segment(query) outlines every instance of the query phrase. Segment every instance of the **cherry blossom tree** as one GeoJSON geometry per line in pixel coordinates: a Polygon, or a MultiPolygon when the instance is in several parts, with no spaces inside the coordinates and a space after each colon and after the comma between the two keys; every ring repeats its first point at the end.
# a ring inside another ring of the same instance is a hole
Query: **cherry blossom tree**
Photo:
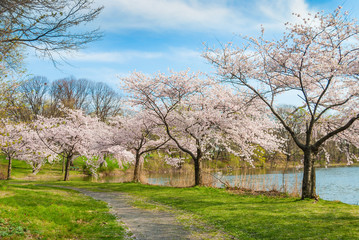
{"type": "Polygon", "coordinates": [[[140,182],[140,168],[143,161],[143,155],[156,150],[162,148],[169,142],[169,138],[165,134],[164,129],[159,126],[159,125],[153,117],[145,111],[141,111],[141,112],[134,114],[126,116],[120,116],[112,118],[111,121],[113,129],[112,133],[113,133],[112,137],[108,139],[112,142],[109,143],[110,146],[118,146],[124,148],[116,150],[117,154],[123,154],[123,150],[125,150],[134,152],[134,171],[133,182],[140,182]]]}
{"type": "MultiPolygon", "coordinates": [[[[343,131],[332,137],[332,139],[331,139],[334,143],[335,148],[344,155],[347,162],[347,165],[350,165],[359,160],[359,156],[355,154],[351,151],[350,146],[351,146],[355,149],[359,149],[359,121],[355,121],[349,129],[345,131],[343,131]]],[[[329,124],[328,123],[326,127],[330,129],[337,128],[338,124],[343,125],[347,120],[345,116],[331,116],[331,118],[338,117],[340,118],[335,121],[332,121],[334,125],[329,124]]],[[[327,158],[327,162],[329,162],[329,154],[324,149],[324,154],[326,154],[327,158]]]]}
{"type": "Polygon", "coordinates": [[[319,151],[321,146],[328,140],[341,133],[351,135],[356,133],[350,129],[359,118],[358,57],[359,49],[358,45],[359,27],[356,21],[351,19],[347,13],[342,14],[340,7],[331,14],[315,13],[303,18],[298,14],[294,14],[298,17],[297,23],[287,23],[286,31],[281,39],[271,41],[264,39],[263,35],[258,38],[244,38],[244,45],[237,47],[231,44],[219,49],[208,48],[204,55],[217,69],[219,75],[223,77],[224,81],[234,84],[240,89],[247,89],[267,107],[289,133],[298,147],[303,151],[304,159],[304,170],[302,185],[302,198],[317,198],[315,188],[315,156],[319,151]],[[303,108],[308,114],[302,124],[302,129],[305,129],[305,136],[303,140],[299,138],[299,134],[289,124],[290,119],[284,117],[279,114],[276,104],[280,95],[285,92],[290,92],[300,97],[300,104],[295,111],[303,108]],[[318,128],[322,128],[321,134],[317,134],[318,128]]]}
{"type": "MultiPolygon", "coordinates": [[[[339,158],[344,157],[348,165],[353,163],[353,161],[357,161],[358,157],[354,153],[358,146],[358,127],[355,121],[350,129],[351,134],[349,134],[345,131],[329,139],[319,147],[317,156],[315,156],[316,160],[322,161],[319,164],[323,164],[322,160],[326,160],[324,163],[326,167],[331,163],[330,159],[335,157],[339,158]],[[356,133],[352,134],[354,130],[356,133]]],[[[286,119],[286,122],[292,129],[296,133],[297,137],[300,141],[304,141],[306,136],[306,126],[302,124],[307,119],[310,114],[305,109],[292,106],[280,106],[277,110],[282,118],[286,119]]],[[[296,157],[303,161],[300,148],[296,145],[288,131],[281,127],[279,134],[285,139],[285,154],[287,157],[287,164],[296,157]]],[[[313,135],[316,138],[323,136],[327,133],[328,124],[345,120],[341,115],[330,115],[326,114],[321,121],[316,124],[313,130],[313,135]],[[340,119],[333,121],[335,117],[340,119]]]]}
{"type": "Polygon", "coordinates": [[[25,123],[18,123],[11,121],[7,119],[3,119],[1,124],[0,137],[0,143],[1,151],[6,157],[8,161],[8,166],[7,179],[11,179],[12,161],[14,158],[25,161],[27,163],[32,167],[32,172],[35,176],[39,172],[43,164],[47,161],[51,162],[52,160],[51,155],[48,154],[47,149],[43,144],[39,141],[37,133],[32,129],[25,123]]]}
{"type": "Polygon", "coordinates": [[[54,160],[53,156],[49,153],[47,148],[39,139],[37,132],[29,126],[29,124],[24,123],[21,125],[25,126],[21,129],[20,133],[22,137],[22,141],[23,145],[17,151],[17,159],[24,161],[32,167],[32,174],[36,175],[40,171],[42,166],[47,162],[52,163],[54,160]]]}
{"type": "Polygon", "coordinates": [[[33,127],[36,131],[38,135],[38,141],[42,143],[47,149],[47,154],[54,158],[58,156],[64,158],[66,162],[65,169],[64,181],[69,180],[69,168],[74,156],[83,156],[87,158],[87,163],[95,174],[95,170],[104,159],[98,156],[101,154],[101,140],[108,134],[105,122],[100,122],[97,118],[84,115],[81,110],[62,109],[67,116],[57,118],[53,117],[49,118],[38,116],[38,119],[33,123],[33,127]]]}
{"type": "Polygon", "coordinates": [[[277,148],[276,141],[270,132],[270,128],[274,126],[269,120],[264,112],[260,112],[254,113],[255,107],[250,107],[240,103],[245,103],[244,98],[239,99],[228,90],[226,90],[218,85],[214,86],[214,82],[208,79],[204,79],[198,74],[193,74],[188,71],[182,72],[172,72],[169,76],[161,73],[153,76],[148,76],[138,72],[134,72],[130,77],[122,79],[128,92],[131,94],[130,101],[135,105],[149,112],[154,118],[159,125],[163,126],[168,136],[180,150],[189,155],[194,163],[195,177],[195,185],[203,185],[202,178],[201,163],[202,159],[209,156],[210,150],[219,145],[223,145],[228,151],[241,155],[250,161],[256,142],[272,149],[277,148]]]}
{"type": "Polygon", "coordinates": [[[0,142],[1,152],[5,155],[7,160],[8,160],[7,179],[11,179],[12,161],[13,159],[20,155],[20,149],[22,149],[23,148],[25,143],[22,140],[22,138],[21,131],[23,127],[22,124],[18,124],[11,122],[7,120],[3,120],[1,126],[2,124],[0,131],[0,142]]]}

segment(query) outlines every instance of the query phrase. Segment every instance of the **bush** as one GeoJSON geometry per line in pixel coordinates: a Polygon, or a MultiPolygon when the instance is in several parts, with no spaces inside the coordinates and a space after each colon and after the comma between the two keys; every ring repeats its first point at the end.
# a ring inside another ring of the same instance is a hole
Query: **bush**
{"type": "Polygon", "coordinates": [[[116,159],[111,156],[109,156],[105,158],[105,160],[104,164],[101,165],[99,169],[99,172],[111,172],[115,170],[116,169],[120,168],[119,164],[117,159],[116,159]]]}

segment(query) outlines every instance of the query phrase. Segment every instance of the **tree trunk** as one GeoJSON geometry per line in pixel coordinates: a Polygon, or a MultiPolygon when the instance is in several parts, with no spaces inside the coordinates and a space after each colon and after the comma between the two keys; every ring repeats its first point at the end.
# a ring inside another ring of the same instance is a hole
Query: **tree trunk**
{"type": "Polygon", "coordinates": [[[106,162],[107,154],[104,154],[103,159],[103,160],[100,164],[99,166],[100,168],[103,167],[104,163],[106,162]]]}
{"type": "Polygon", "coordinates": [[[66,163],[65,172],[64,181],[68,181],[69,179],[69,169],[72,156],[67,156],[66,159],[66,163]]]}
{"type": "Polygon", "coordinates": [[[40,170],[40,168],[36,168],[38,169],[33,169],[32,172],[33,175],[36,175],[40,170]]]}
{"type": "Polygon", "coordinates": [[[316,173],[314,164],[315,162],[313,157],[311,165],[312,168],[311,173],[312,183],[311,188],[312,198],[313,198],[317,199],[318,197],[316,193],[316,173]]]}
{"type": "Polygon", "coordinates": [[[136,152],[136,156],[135,165],[134,171],[133,182],[140,182],[139,175],[140,177],[140,154],[136,152]]]}
{"type": "Polygon", "coordinates": [[[195,179],[195,186],[198,186],[203,185],[202,176],[201,162],[201,158],[192,159],[194,160],[195,179]]]}
{"type": "Polygon", "coordinates": [[[32,168],[32,174],[35,175],[39,172],[42,166],[42,163],[38,163],[37,165],[37,163],[33,163],[32,168]]]}
{"type": "Polygon", "coordinates": [[[290,155],[288,152],[286,155],[286,162],[284,170],[283,168],[282,177],[282,190],[285,192],[287,192],[287,188],[285,180],[285,175],[287,172],[288,167],[290,160],[290,155]]]}
{"type": "Polygon", "coordinates": [[[12,162],[12,158],[11,157],[7,157],[8,159],[8,168],[7,175],[7,179],[8,181],[11,177],[12,162]]]}
{"type": "Polygon", "coordinates": [[[304,151],[304,167],[303,171],[302,192],[302,199],[307,198],[317,198],[316,194],[315,181],[316,181],[315,176],[314,159],[312,159],[312,153],[310,149],[309,148],[302,151],[304,151]]]}
{"type": "Polygon", "coordinates": [[[65,158],[66,157],[62,157],[62,175],[64,173],[65,167],[65,161],[66,163],[65,158]]]}

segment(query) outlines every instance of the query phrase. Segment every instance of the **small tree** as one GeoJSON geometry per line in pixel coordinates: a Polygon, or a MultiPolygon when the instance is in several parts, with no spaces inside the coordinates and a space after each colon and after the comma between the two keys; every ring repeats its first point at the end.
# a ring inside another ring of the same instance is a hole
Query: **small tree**
{"type": "Polygon", "coordinates": [[[66,115],[67,116],[58,118],[52,117],[48,118],[39,116],[37,120],[33,123],[33,127],[38,135],[38,142],[40,142],[46,147],[48,154],[53,158],[59,156],[66,160],[65,169],[64,181],[69,180],[69,168],[74,156],[85,156],[87,159],[87,164],[93,169],[99,166],[100,162],[92,162],[97,159],[102,160],[102,158],[97,158],[101,152],[101,141],[104,135],[108,134],[105,124],[97,119],[83,114],[82,111],[78,110],[63,109],[66,115]]]}
{"type": "Polygon", "coordinates": [[[353,133],[350,128],[354,122],[359,119],[359,104],[358,71],[359,61],[358,57],[359,49],[358,45],[359,27],[355,21],[350,19],[347,13],[341,14],[340,7],[332,14],[324,14],[318,13],[302,18],[297,14],[300,23],[287,24],[287,30],[282,38],[277,41],[267,41],[263,37],[255,38],[245,38],[249,43],[242,47],[235,47],[230,44],[222,49],[208,49],[204,56],[217,68],[218,72],[226,81],[249,90],[267,106],[273,114],[288,132],[298,147],[303,151],[304,159],[304,165],[302,187],[302,198],[316,198],[314,157],[318,152],[320,147],[329,139],[345,131],[347,135],[353,133]],[[298,134],[289,123],[290,119],[281,116],[275,104],[280,94],[289,91],[298,95],[302,102],[298,109],[303,108],[308,114],[301,124],[301,129],[305,129],[305,138],[301,140],[298,134]],[[321,134],[314,134],[322,127],[321,134]],[[327,117],[330,113],[331,117],[327,117]]]}
{"type": "Polygon", "coordinates": [[[20,155],[21,150],[24,146],[24,142],[22,138],[21,131],[23,130],[23,126],[22,124],[18,124],[5,120],[3,120],[1,125],[2,125],[0,129],[0,144],[1,152],[5,155],[7,160],[8,160],[7,179],[9,180],[11,177],[12,164],[12,160],[20,155]]]}
{"type": "Polygon", "coordinates": [[[140,170],[141,164],[143,160],[143,155],[152,151],[158,150],[160,148],[164,147],[169,140],[164,130],[153,118],[154,117],[150,115],[144,111],[134,115],[123,117],[116,117],[111,119],[113,130],[113,137],[109,138],[111,139],[110,145],[115,146],[120,146],[127,150],[134,151],[135,153],[134,169],[133,182],[140,182],[140,170]]]}

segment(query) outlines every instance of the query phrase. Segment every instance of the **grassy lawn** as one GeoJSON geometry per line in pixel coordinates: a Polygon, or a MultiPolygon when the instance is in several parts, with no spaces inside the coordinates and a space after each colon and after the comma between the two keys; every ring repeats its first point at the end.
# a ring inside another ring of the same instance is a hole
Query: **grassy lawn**
{"type": "Polygon", "coordinates": [[[130,183],[114,183],[58,182],[53,184],[68,185],[89,188],[100,191],[119,191],[128,193],[146,199],[150,202],[155,202],[168,205],[173,208],[183,210],[193,214],[200,219],[211,225],[228,233],[239,239],[359,239],[359,207],[338,202],[333,202],[322,200],[315,202],[312,200],[306,200],[302,201],[295,198],[287,198],[244,195],[238,195],[229,193],[222,189],[217,189],[201,187],[191,188],[176,188],[145,185],[130,183]]]}
{"type": "MultiPolygon", "coordinates": [[[[14,159],[12,163],[12,169],[11,178],[14,179],[40,180],[58,180],[63,179],[62,164],[57,162],[52,164],[47,163],[43,165],[40,171],[35,175],[32,174],[32,170],[31,166],[24,161],[21,161],[14,159]]],[[[0,155],[0,175],[6,177],[7,173],[8,162],[4,156],[0,155]]],[[[78,177],[83,176],[82,171],[75,171],[72,169],[81,169],[81,166],[79,162],[75,161],[74,164],[74,168],[71,167],[70,175],[70,179],[78,177]]]]}
{"type": "MultiPolygon", "coordinates": [[[[123,239],[124,229],[115,221],[114,217],[108,214],[108,209],[104,203],[96,201],[70,190],[40,186],[35,184],[60,185],[88,188],[94,191],[117,191],[126,192],[137,197],[138,201],[132,203],[138,207],[153,209],[167,209],[161,205],[169,206],[175,210],[181,210],[208,225],[224,231],[238,239],[359,239],[359,206],[350,205],[338,202],[306,200],[302,201],[295,198],[287,198],[233,194],[221,189],[216,189],[203,187],[189,188],[177,188],[154,186],[129,183],[95,183],[80,181],[51,181],[57,179],[62,179],[61,164],[46,164],[35,179],[44,181],[28,181],[31,174],[31,168],[26,163],[14,160],[13,175],[15,179],[25,178],[22,180],[0,181],[0,239],[123,239]]],[[[6,160],[0,157],[0,170],[6,170],[6,160]]],[[[76,171],[71,171],[70,176],[75,176],[80,173],[76,171]]]]}
{"type": "Polygon", "coordinates": [[[107,205],[103,202],[97,201],[73,191],[42,186],[37,186],[33,184],[10,184],[6,181],[0,181],[0,239],[102,239],[123,239],[125,234],[123,226],[115,220],[115,217],[109,214],[107,205]]]}

